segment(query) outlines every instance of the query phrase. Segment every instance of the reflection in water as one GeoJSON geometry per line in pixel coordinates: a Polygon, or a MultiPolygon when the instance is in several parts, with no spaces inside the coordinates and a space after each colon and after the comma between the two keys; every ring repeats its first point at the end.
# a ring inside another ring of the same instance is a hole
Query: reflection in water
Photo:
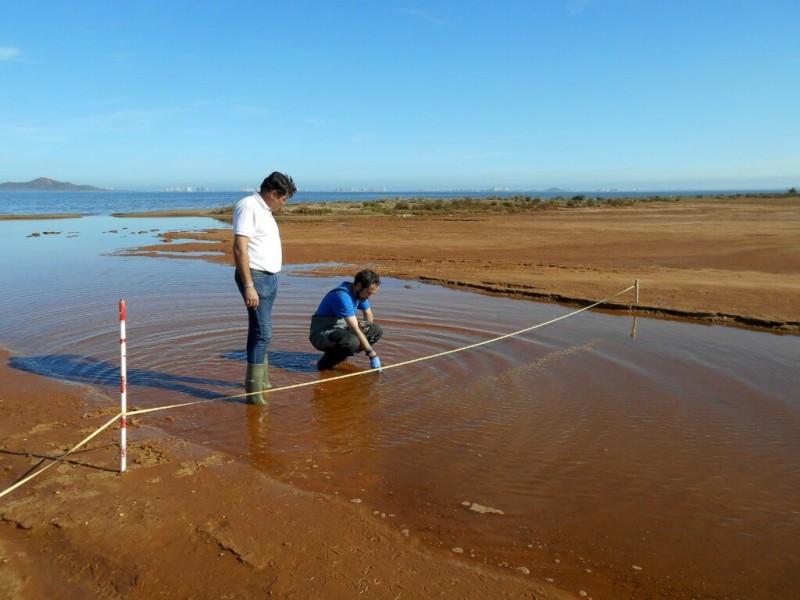
{"type": "MultiPolygon", "coordinates": [[[[272,383],[278,387],[318,380],[317,385],[270,393],[268,410],[236,402],[208,403],[142,418],[190,441],[205,444],[293,485],[361,501],[367,510],[386,516],[386,523],[447,552],[455,545],[464,549],[462,559],[529,568],[533,574],[596,597],[742,598],[792,598],[800,587],[800,415],[796,366],[800,355],[800,338],[732,329],[587,312],[515,338],[404,367],[335,381],[330,377],[368,368],[363,356],[352,358],[329,374],[316,372],[317,354],[307,341],[308,320],[322,294],[343,278],[306,279],[283,274],[274,316],[276,334],[269,350],[272,383]],[[503,512],[480,513],[470,509],[474,503],[503,512]]],[[[241,394],[247,320],[229,268],[195,261],[103,255],[72,243],[92,236],[84,230],[76,240],[17,239],[0,224],[0,250],[9,256],[41,241],[48,250],[32,262],[48,266],[48,279],[24,277],[14,264],[0,291],[0,341],[15,353],[14,367],[62,379],[84,382],[115,396],[118,359],[117,302],[123,296],[128,304],[128,401],[142,407],[241,394]]],[[[495,298],[388,279],[373,306],[386,331],[380,357],[388,365],[466,346],[569,313],[560,306],[495,298]]]]}
{"type": "Polygon", "coordinates": [[[270,446],[270,440],[271,412],[260,406],[248,404],[246,410],[247,425],[250,443],[250,454],[255,462],[268,468],[270,465],[270,457],[273,450],[270,446]]]}
{"type": "Polygon", "coordinates": [[[311,422],[315,435],[321,442],[321,446],[333,453],[355,453],[367,456],[380,446],[374,435],[379,429],[373,421],[373,412],[381,401],[380,374],[368,374],[359,378],[333,381],[312,387],[312,408],[313,417],[311,422]]]}

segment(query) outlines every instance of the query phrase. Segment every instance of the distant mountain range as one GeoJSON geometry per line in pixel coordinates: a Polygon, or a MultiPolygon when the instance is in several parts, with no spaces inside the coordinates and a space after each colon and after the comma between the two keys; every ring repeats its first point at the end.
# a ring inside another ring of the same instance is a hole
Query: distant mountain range
{"type": "Polygon", "coordinates": [[[79,191],[83,192],[100,191],[108,191],[108,190],[88,185],[78,185],[67,182],[61,182],[47,178],[41,177],[28,182],[6,182],[0,184],[0,191],[49,191],[53,192],[64,191],[79,191]]]}

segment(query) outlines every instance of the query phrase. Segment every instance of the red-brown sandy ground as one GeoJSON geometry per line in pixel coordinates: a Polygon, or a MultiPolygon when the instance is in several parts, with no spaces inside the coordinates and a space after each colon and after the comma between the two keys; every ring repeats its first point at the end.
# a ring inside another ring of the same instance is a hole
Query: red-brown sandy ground
{"type": "MultiPolygon", "coordinates": [[[[38,468],[53,464],[46,472],[0,498],[0,599],[62,598],[520,598],[551,599],[579,597],[554,587],[536,573],[471,562],[460,555],[426,549],[411,531],[389,527],[370,512],[348,500],[297,490],[220,454],[132,421],[137,441],[130,447],[126,474],[115,473],[118,449],[112,435],[102,434],[61,462],[51,462],[77,440],[114,417],[114,412],[95,413],[97,390],[56,381],[9,368],[9,353],[0,350],[0,492],[38,468]]],[[[800,198],[687,199],[610,208],[586,208],[515,214],[412,216],[351,216],[337,213],[320,217],[279,216],[286,263],[305,264],[336,263],[335,268],[315,267],[315,271],[341,274],[368,265],[384,275],[475,289],[487,293],[580,303],[602,299],[640,280],[640,303],[633,307],[631,293],[615,299],[616,309],[797,333],[800,328],[800,198]]],[[[223,254],[213,260],[230,262],[231,230],[224,226],[196,237],[216,240],[223,254]]],[[[209,250],[208,244],[174,241],[141,252],[209,250]]],[[[189,235],[177,232],[165,239],[184,240],[189,235]]]]}

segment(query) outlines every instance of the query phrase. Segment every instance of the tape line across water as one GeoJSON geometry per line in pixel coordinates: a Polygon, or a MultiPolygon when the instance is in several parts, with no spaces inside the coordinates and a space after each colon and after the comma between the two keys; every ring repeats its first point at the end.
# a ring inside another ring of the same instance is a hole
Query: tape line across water
{"type": "MultiPolygon", "coordinates": [[[[591,309],[633,289],[638,286],[633,285],[606,298],[569,313],[542,323],[484,341],[422,357],[388,365],[382,367],[381,371],[393,369],[472,349],[513,337],[547,326],[591,309]]],[[[371,374],[377,369],[371,369],[362,371],[275,388],[261,392],[255,392],[169,405],[125,412],[126,417],[160,411],[225,400],[243,398],[256,393],[275,393],[308,386],[321,384],[343,379],[371,374]]],[[[118,413],[75,446],[60,456],[52,459],[45,457],[41,460],[53,460],[51,463],[24,478],[0,493],[0,498],[23,485],[76,451],[123,416],[123,413],[118,413]]]]}

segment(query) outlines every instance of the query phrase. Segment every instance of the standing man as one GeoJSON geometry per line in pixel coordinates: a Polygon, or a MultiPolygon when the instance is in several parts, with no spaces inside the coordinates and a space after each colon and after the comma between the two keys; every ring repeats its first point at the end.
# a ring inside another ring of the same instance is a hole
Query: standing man
{"type": "Polygon", "coordinates": [[[297,190],[292,178],[278,172],[272,172],[261,184],[260,191],[242,199],[235,206],[233,215],[235,280],[248,311],[247,364],[245,383],[248,403],[267,405],[261,391],[272,388],[268,375],[267,347],[272,338],[271,312],[277,293],[277,274],[282,268],[282,248],[278,227],[272,213],[280,209],[297,190]]]}
{"type": "Polygon", "coordinates": [[[330,369],[350,356],[362,350],[370,359],[370,368],[380,369],[381,365],[378,355],[371,346],[382,337],[383,332],[381,326],[375,323],[369,300],[379,289],[380,279],[377,273],[369,269],[364,269],[356,274],[352,283],[346,281],[326,294],[311,319],[309,340],[316,349],[324,352],[317,364],[319,370],[330,369]],[[355,316],[358,309],[363,312],[364,319],[360,324],[355,316]]]}

